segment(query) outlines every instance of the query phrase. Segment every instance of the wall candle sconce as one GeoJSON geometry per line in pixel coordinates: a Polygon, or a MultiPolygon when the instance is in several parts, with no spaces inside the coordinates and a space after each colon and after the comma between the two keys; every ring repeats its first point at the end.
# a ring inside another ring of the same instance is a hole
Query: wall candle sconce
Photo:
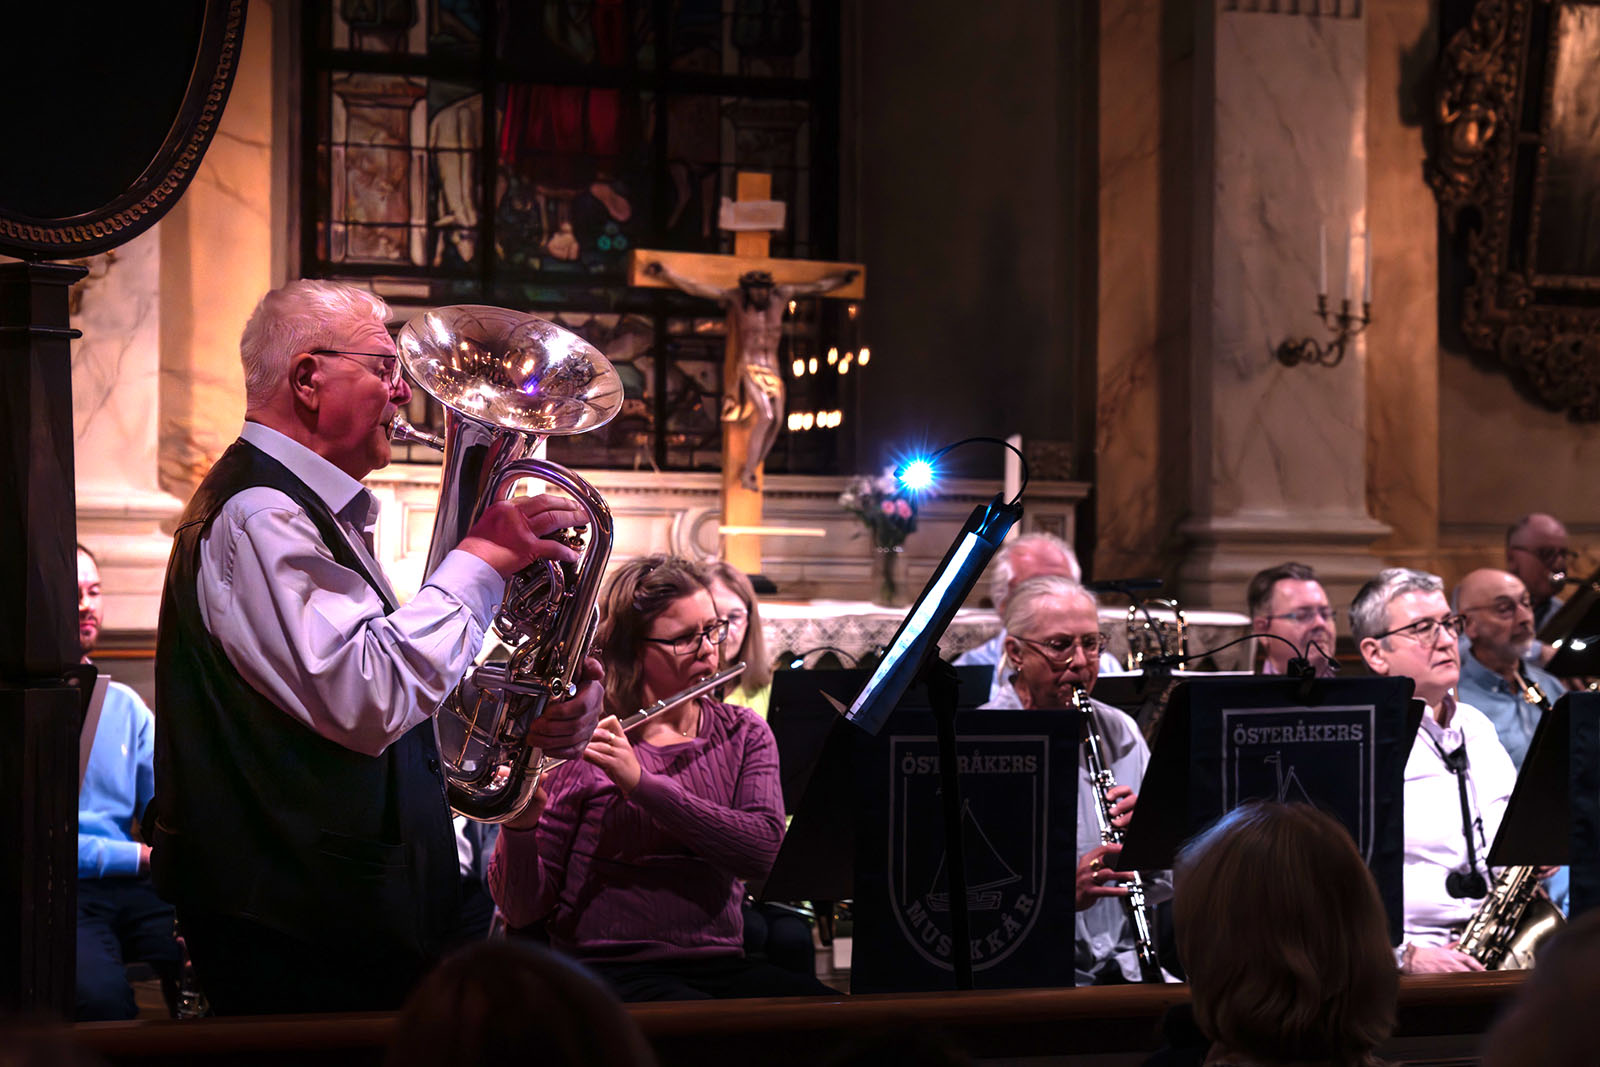
{"type": "Polygon", "coordinates": [[[1330,312],[1327,287],[1326,230],[1323,226],[1319,230],[1319,280],[1316,313],[1334,337],[1325,345],[1310,337],[1282,341],[1274,353],[1279,362],[1290,367],[1304,363],[1333,368],[1342,362],[1350,339],[1362,332],[1371,323],[1372,267],[1370,231],[1363,235],[1364,255],[1363,297],[1359,314],[1352,314],[1349,272],[1353,254],[1354,232],[1348,233],[1346,247],[1345,293],[1337,313],[1330,312]]]}

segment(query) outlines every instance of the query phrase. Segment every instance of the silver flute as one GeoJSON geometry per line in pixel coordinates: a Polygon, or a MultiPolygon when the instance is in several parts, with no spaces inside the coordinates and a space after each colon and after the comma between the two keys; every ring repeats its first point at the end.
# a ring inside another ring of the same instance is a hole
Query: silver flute
{"type": "MultiPolygon", "coordinates": [[[[1082,686],[1072,685],[1071,706],[1079,712],[1081,738],[1084,763],[1096,801],[1095,810],[1102,844],[1122,844],[1122,831],[1112,822],[1112,804],[1107,793],[1118,784],[1103,758],[1103,742],[1098,723],[1087,692],[1082,686]]],[[[1142,981],[1148,983],[1165,982],[1160,966],[1142,878],[1136,870],[1122,874],[1121,879],[1127,890],[1124,902],[1134,929],[1135,944],[1142,981]]]]}
{"type": "MultiPolygon", "coordinates": [[[[737,678],[746,670],[747,664],[741,661],[711,675],[675,694],[661,699],[651,705],[619,718],[619,725],[624,734],[629,733],[668,711],[723,686],[737,678]]],[[[566,762],[565,758],[551,758],[541,758],[538,766],[541,774],[566,762]]]]}

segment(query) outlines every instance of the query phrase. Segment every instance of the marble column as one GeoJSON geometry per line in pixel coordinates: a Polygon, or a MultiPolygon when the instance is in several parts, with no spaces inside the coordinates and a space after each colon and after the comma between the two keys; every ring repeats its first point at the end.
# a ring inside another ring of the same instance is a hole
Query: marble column
{"type": "Polygon", "coordinates": [[[78,537],[98,557],[105,594],[106,629],[155,631],[161,586],[171,541],[161,524],[178,516],[182,503],[159,487],[157,450],[160,371],[160,224],[131,242],[87,261],[90,274],[73,287],[71,322],[83,335],[73,346],[72,383],[78,537]]]}
{"type": "MultiPolygon", "coordinates": [[[[1179,574],[1184,604],[1238,608],[1253,572],[1292,557],[1316,567],[1336,604],[1347,600],[1380,565],[1370,546],[1390,531],[1367,511],[1365,339],[1356,337],[1339,366],[1282,366],[1273,355],[1280,341],[1308,336],[1326,340],[1329,333],[1314,313],[1319,276],[1319,227],[1326,227],[1329,300],[1360,299],[1366,210],[1366,21],[1360,0],[1207,0],[1196,23],[1196,123],[1191,375],[1192,391],[1190,516],[1180,527],[1190,544],[1179,574]]],[[[1385,311],[1379,292],[1373,314],[1385,311]]]]}

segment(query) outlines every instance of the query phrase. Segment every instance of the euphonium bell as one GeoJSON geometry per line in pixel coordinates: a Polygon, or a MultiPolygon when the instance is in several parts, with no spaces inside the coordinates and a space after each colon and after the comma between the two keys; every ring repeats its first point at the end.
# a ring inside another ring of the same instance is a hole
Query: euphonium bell
{"type": "MultiPolygon", "coordinates": [[[[519,482],[534,481],[574,499],[589,515],[588,536],[574,529],[555,535],[581,553],[573,564],[538,560],[511,578],[493,624],[494,635],[511,651],[507,660],[476,665],[439,708],[434,718],[450,804],[456,812],[482,822],[504,822],[517,816],[531,800],[538,783],[539,751],[524,743],[530,727],[550,699],[567,698],[596,631],[598,589],[613,543],[610,509],[591,485],[564,467],[530,456],[546,436],[578,434],[605,425],[620,409],[624,393],[617,372],[603,354],[576,335],[542,318],[492,306],[458,305],[429,311],[407,322],[397,340],[401,360],[412,379],[447,409],[439,504],[424,574],[432,572],[491,504],[509,498],[519,482]]],[[[439,439],[396,417],[394,438],[438,447],[439,439]]]]}

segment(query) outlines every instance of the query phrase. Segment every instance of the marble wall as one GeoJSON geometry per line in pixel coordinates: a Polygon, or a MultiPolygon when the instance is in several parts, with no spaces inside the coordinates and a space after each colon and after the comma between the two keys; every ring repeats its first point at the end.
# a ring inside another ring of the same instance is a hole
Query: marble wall
{"type": "Polygon", "coordinates": [[[1389,530],[1368,513],[1366,485],[1366,338],[1355,336],[1338,366],[1283,366],[1273,355],[1280,342],[1310,336],[1326,342],[1328,331],[1315,312],[1321,267],[1319,233],[1326,233],[1326,287],[1333,307],[1360,305],[1367,224],[1366,24],[1357,6],[1329,15],[1307,15],[1290,8],[1240,9],[1228,3],[1205,5],[1196,25],[1196,92],[1195,243],[1190,363],[1195,401],[1189,515],[1182,528],[1191,541],[1182,570],[1184,599],[1202,605],[1238,605],[1250,575],[1289,556],[1314,565],[1333,598],[1349,596],[1376,567],[1370,545],[1389,530]]]}
{"type": "Polygon", "coordinates": [[[78,539],[97,555],[106,596],[104,625],[109,629],[153,630],[158,612],[161,581],[170,544],[161,527],[181,511],[181,501],[161,489],[158,474],[157,402],[159,389],[160,245],[163,230],[160,223],[131,242],[88,260],[89,274],[74,286],[70,299],[72,324],[83,334],[72,346],[74,445],[78,539]]]}
{"type": "Polygon", "coordinates": [[[1437,568],[1440,512],[1440,361],[1438,339],[1438,296],[1437,207],[1418,162],[1424,157],[1423,120],[1429,106],[1432,63],[1438,44],[1434,14],[1428,0],[1368,0],[1368,192],[1373,240],[1374,312],[1367,334],[1368,501],[1372,514],[1392,529],[1375,547],[1389,563],[1427,568],[1437,568]]]}
{"type": "Polygon", "coordinates": [[[1192,5],[1161,0],[1128,0],[1100,5],[1097,350],[1097,398],[1095,448],[1096,574],[1103,577],[1158,576],[1174,581],[1179,561],[1177,524],[1187,512],[1190,420],[1188,351],[1191,226],[1193,28],[1192,5]]]}
{"type": "Polygon", "coordinates": [[[239,67],[218,131],[188,190],[162,223],[160,467],[163,486],[184,500],[226,446],[236,438],[243,416],[243,379],[238,357],[239,335],[257,299],[277,282],[272,269],[275,230],[287,226],[285,204],[273,202],[273,155],[287,153],[287,144],[274,142],[274,4],[258,3],[250,6],[239,67]]]}

